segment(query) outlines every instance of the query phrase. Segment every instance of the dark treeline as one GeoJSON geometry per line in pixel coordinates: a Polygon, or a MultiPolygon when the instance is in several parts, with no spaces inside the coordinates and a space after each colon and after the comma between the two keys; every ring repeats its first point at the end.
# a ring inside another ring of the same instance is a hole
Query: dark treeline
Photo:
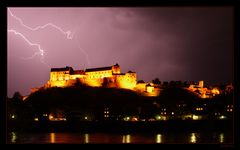
{"type": "MultiPolygon", "coordinates": [[[[189,127],[194,123],[190,120],[181,122],[181,119],[175,116],[179,116],[189,114],[209,115],[209,119],[201,123],[206,124],[213,124],[213,122],[217,121],[214,114],[217,112],[225,112],[228,104],[233,104],[233,93],[225,94],[221,94],[211,99],[201,99],[195,94],[181,87],[171,85],[161,89],[159,97],[145,97],[133,91],[124,89],[91,87],[79,84],[71,87],[63,88],[52,88],[42,89],[28,96],[28,98],[23,101],[23,96],[18,92],[15,93],[13,97],[7,99],[7,125],[9,130],[28,131],[36,131],[40,130],[47,131],[57,130],[59,125],[59,131],[63,131],[62,129],[69,131],[73,128],[77,128],[77,125],[81,125],[86,131],[91,129],[88,127],[93,127],[97,130],[101,131],[106,130],[113,130],[122,129],[124,124],[125,129],[141,131],[151,129],[149,125],[157,126],[158,125],[150,122],[138,122],[137,124],[133,122],[129,122],[125,125],[122,121],[127,117],[137,117],[139,121],[143,119],[148,120],[153,118],[157,120],[156,117],[165,112],[164,115],[170,118],[169,122],[176,120],[178,125],[182,124],[182,128],[185,128],[187,123],[189,127]],[[62,114],[67,118],[67,122],[49,122],[48,117],[43,117],[43,114],[62,114]],[[105,124],[106,121],[118,121],[118,127],[108,127],[111,123],[108,125],[105,124]],[[104,114],[106,107],[109,112],[109,118],[105,119],[104,114]],[[194,109],[197,107],[204,107],[205,107],[204,111],[199,112],[194,109]],[[86,123],[85,116],[88,116],[87,121],[91,121],[93,123],[91,124],[86,123]],[[33,121],[37,116],[38,122],[33,121]],[[174,112],[174,117],[172,117],[172,112],[174,112]]],[[[174,127],[160,121],[161,127],[164,125],[165,129],[169,126],[170,131],[174,127]]],[[[232,118],[232,114],[229,114],[228,118],[232,118]]],[[[211,129],[215,129],[214,125],[211,129]]],[[[159,131],[162,130],[159,126],[159,131]]]]}
{"type": "Polygon", "coordinates": [[[59,112],[63,112],[67,116],[71,116],[71,113],[76,112],[80,112],[82,119],[86,113],[91,113],[95,120],[103,120],[103,114],[104,108],[109,108],[112,119],[121,118],[128,116],[138,116],[141,118],[154,118],[156,114],[160,114],[165,107],[167,114],[169,114],[174,111],[175,115],[179,115],[189,113],[198,113],[194,111],[196,107],[206,104],[208,109],[201,112],[211,115],[216,112],[223,111],[227,105],[233,103],[233,94],[215,96],[217,97],[210,99],[201,99],[194,94],[184,89],[177,86],[170,86],[163,89],[158,97],[144,97],[130,90],[110,88],[89,87],[82,85],[76,85],[76,86],[64,88],[52,88],[42,89],[30,95],[26,100],[22,101],[20,93],[15,93],[13,97],[7,100],[7,109],[8,115],[15,114],[16,116],[15,120],[19,120],[23,121],[28,120],[33,120],[32,117],[40,116],[44,113],[59,112]]]}

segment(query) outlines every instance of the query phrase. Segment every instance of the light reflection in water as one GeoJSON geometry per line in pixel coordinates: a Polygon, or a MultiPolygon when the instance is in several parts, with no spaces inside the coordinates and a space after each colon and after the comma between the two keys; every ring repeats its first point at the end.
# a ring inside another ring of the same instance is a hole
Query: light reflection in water
{"type": "Polygon", "coordinates": [[[196,141],[196,133],[191,133],[190,140],[191,143],[196,143],[197,139],[196,141]]]}
{"type": "Polygon", "coordinates": [[[226,143],[232,140],[232,134],[229,136],[228,134],[221,132],[223,133],[187,133],[173,134],[161,133],[148,135],[144,134],[133,134],[135,135],[127,134],[118,134],[114,135],[94,133],[89,134],[75,133],[28,133],[10,132],[9,134],[8,143],[64,143],[110,143],[108,144],[115,143],[141,143],[145,144],[154,143],[195,143],[226,143]]]}
{"type": "Polygon", "coordinates": [[[122,143],[131,143],[131,137],[128,133],[128,135],[123,135],[122,143]]]}
{"type": "Polygon", "coordinates": [[[11,142],[14,143],[16,142],[16,139],[17,137],[15,132],[11,132],[11,142]]]}
{"type": "Polygon", "coordinates": [[[219,136],[219,142],[222,143],[224,142],[224,134],[222,132],[219,136]]]}
{"type": "Polygon", "coordinates": [[[50,133],[50,141],[51,143],[55,143],[55,133],[50,133]]]}
{"type": "Polygon", "coordinates": [[[87,143],[89,143],[89,134],[84,134],[84,138],[85,138],[84,142],[87,143]]]}
{"type": "Polygon", "coordinates": [[[161,134],[157,134],[156,137],[156,143],[162,143],[162,135],[161,134]]]}

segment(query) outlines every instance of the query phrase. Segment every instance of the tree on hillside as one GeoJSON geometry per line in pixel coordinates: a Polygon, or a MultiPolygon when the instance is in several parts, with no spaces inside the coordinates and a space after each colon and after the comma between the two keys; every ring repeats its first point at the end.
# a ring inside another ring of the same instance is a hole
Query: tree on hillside
{"type": "Polygon", "coordinates": [[[161,80],[160,82],[159,78],[154,78],[156,79],[152,80],[152,83],[155,84],[160,85],[161,84],[161,80]]]}
{"type": "Polygon", "coordinates": [[[23,96],[19,93],[21,92],[16,91],[18,92],[15,92],[12,98],[12,99],[17,100],[22,100],[23,96]]]}

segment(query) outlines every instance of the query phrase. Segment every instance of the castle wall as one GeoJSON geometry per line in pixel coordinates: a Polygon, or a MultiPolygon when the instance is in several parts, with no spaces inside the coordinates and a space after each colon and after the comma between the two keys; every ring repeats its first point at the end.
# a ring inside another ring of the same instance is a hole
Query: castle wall
{"type": "Polygon", "coordinates": [[[135,88],[137,92],[144,92],[146,89],[146,83],[139,83],[135,86],[137,87],[135,88]]]}
{"type": "Polygon", "coordinates": [[[103,80],[102,78],[94,78],[86,77],[84,81],[85,84],[89,86],[95,87],[99,87],[102,86],[103,80]]]}
{"type": "Polygon", "coordinates": [[[74,75],[70,75],[70,79],[78,79],[76,78],[80,79],[85,77],[85,75],[77,74],[72,74],[74,75]]]}
{"type": "Polygon", "coordinates": [[[108,77],[112,77],[112,70],[105,70],[101,71],[97,71],[87,72],[85,73],[87,78],[93,79],[100,78],[108,77]]]}
{"type": "Polygon", "coordinates": [[[116,65],[112,66],[113,75],[114,74],[120,74],[120,69],[119,65],[116,65]]]}
{"type": "Polygon", "coordinates": [[[50,87],[65,87],[66,85],[66,81],[64,80],[58,80],[54,81],[51,81],[50,83],[50,87]]]}
{"type": "Polygon", "coordinates": [[[200,81],[199,82],[199,87],[203,88],[204,86],[204,81],[202,80],[200,81]]]}
{"type": "Polygon", "coordinates": [[[111,78],[112,76],[112,70],[103,70],[101,71],[94,71],[84,73],[86,74],[84,83],[90,86],[97,87],[103,86],[102,85],[105,77],[106,78],[111,78]]]}
{"type": "Polygon", "coordinates": [[[148,93],[152,93],[154,91],[154,87],[152,86],[147,86],[146,90],[148,93]]]}
{"type": "Polygon", "coordinates": [[[50,81],[54,81],[61,80],[59,81],[65,80],[69,80],[70,78],[69,71],[59,71],[57,72],[51,72],[50,75],[50,81]]]}
{"type": "Polygon", "coordinates": [[[136,86],[137,81],[136,80],[136,73],[127,73],[124,75],[116,75],[116,84],[118,88],[122,88],[129,89],[133,90],[136,86]]]}

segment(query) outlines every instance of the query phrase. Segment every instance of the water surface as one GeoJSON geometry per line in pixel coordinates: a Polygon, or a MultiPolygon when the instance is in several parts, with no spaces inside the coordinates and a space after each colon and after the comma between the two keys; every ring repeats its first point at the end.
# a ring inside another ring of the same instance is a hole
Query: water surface
{"type": "Polygon", "coordinates": [[[214,133],[203,132],[181,133],[167,133],[145,134],[139,134],[135,133],[131,134],[121,134],[117,133],[113,134],[107,133],[28,133],[12,132],[8,132],[7,143],[12,144],[16,143],[29,144],[49,144],[53,143],[70,144],[117,144],[125,143],[142,144],[154,144],[158,143],[167,144],[193,144],[197,143],[212,144],[229,144],[233,143],[233,134],[227,132],[223,133],[223,132],[218,133],[214,132],[214,133]]]}

